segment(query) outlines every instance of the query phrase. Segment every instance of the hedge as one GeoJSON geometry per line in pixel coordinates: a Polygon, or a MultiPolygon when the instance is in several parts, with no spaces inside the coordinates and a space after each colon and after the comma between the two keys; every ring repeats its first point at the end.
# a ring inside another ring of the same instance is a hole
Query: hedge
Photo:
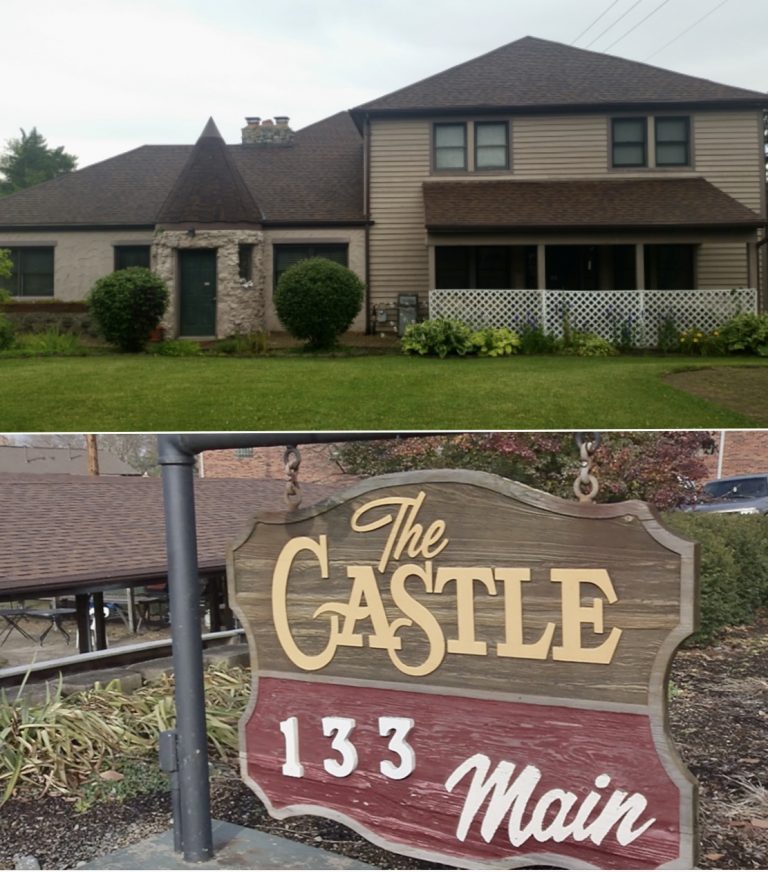
{"type": "Polygon", "coordinates": [[[665,515],[665,521],[675,532],[700,544],[700,629],[690,640],[694,643],[708,643],[727,627],[747,623],[753,620],[758,609],[768,606],[768,518],[761,515],[741,515],[737,514],[672,512],[665,515]]]}

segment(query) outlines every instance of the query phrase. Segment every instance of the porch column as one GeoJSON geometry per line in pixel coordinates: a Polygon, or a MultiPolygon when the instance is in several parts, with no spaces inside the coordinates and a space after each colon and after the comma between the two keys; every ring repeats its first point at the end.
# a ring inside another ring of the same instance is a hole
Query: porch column
{"type": "Polygon", "coordinates": [[[759,280],[759,271],[757,245],[753,242],[746,243],[747,269],[747,279],[748,287],[757,289],[759,280]]]}
{"type": "Polygon", "coordinates": [[[546,288],[546,244],[537,244],[537,285],[538,289],[542,290],[546,288]]]}
{"type": "Polygon", "coordinates": [[[644,243],[637,243],[635,246],[635,283],[636,289],[642,290],[645,289],[644,249],[644,243]]]}

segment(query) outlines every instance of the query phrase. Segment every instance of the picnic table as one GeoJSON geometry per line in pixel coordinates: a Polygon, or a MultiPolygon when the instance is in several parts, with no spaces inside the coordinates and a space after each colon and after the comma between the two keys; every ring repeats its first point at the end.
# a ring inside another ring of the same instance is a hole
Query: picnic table
{"type": "Polygon", "coordinates": [[[4,635],[0,643],[1,647],[15,629],[28,640],[43,645],[47,636],[54,628],[63,634],[68,645],[70,641],[70,635],[63,626],[62,622],[65,617],[74,615],[76,610],[72,608],[59,608],[39,609],[18,607],[12,608],[0,609],[0,616],[5,620],[4,635]],[[31,633],[19,623],[23,618],[38,618],[48,620],[43,632],[38,637],[31,633]]]}

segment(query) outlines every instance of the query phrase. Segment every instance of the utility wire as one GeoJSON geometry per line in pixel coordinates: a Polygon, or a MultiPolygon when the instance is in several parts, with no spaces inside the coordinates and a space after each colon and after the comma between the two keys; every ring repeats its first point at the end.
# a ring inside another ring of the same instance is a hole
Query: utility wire
{"type": "Polygon", "coordinates": [[[643,0],[636,0],[622,15],[606,28],[585,47],[588,49],[604,35],[632,11],[643,0]]]}
{"type": "Polygon", "coordinates": [[[595,18],[570,44],[572,46],[583,36],[602,18],[614,7],[620,0],[613,0],[608,7],[595,18]]]}
{"type": "Polygon", "coordinates": [[[661,0],[663,1],[647,15],[617,39],[605,48],[603,50],[605,53],[631,33],[667,4],[671,0],[661,0]]]}
{"type": "Polygon", "coordinates": [[[725,4],[729,0],[722,0],[719,3],[698,19],[666,43],[644,59],[644,63],[654,57],[683,36],[725,4]]]}

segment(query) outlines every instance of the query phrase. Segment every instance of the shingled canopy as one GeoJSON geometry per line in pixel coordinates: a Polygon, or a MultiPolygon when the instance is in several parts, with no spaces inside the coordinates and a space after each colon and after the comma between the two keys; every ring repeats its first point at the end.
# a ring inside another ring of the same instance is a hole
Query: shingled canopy
{"type": "Polygon", "coordinates": [[[423,186],[426,228],[431,231],[549,230],[680,229],[737,229],[750,230],[765,224],[760,216],[702,178],[681,179],[635,179],[526,181],[496,180],[449,182],[425,182],[423,186]]]}
{"type": "MultiPolygon", "coordinates": [[[[0,476],[0,515],[4,519],[0,529],[0,598],[11,599],[58,596],[141,585],[164,578],[168,574],[161,478],[23,474],[0,476]]],[[[257,510],[285,511],[284,483],[278,480],[196,479],[195,486],[200,576],[223,575],[229,545],[257,510]]],[[[310,503],[329,495],[334,488],[306,483],[302,487],[304,501],[310,503]]]]}

